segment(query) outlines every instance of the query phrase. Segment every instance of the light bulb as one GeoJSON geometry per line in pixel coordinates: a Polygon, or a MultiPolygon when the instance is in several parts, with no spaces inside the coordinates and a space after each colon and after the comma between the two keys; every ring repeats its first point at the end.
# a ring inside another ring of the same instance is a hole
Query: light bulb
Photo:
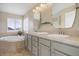
{"type": "Polygon", "coordinates": [[[39,7],[36,7],[36,10],[39,10],[39,7]]]}
{"type": "Polygon", "coordinates": [[[44,5],[45,4],[40,4],[40,7],[43,7],[44,5]]]}
{"type": "Polygon", "coordinates": [[[33,13],[34,12],[37,10],[33,9],[33,13]]]}

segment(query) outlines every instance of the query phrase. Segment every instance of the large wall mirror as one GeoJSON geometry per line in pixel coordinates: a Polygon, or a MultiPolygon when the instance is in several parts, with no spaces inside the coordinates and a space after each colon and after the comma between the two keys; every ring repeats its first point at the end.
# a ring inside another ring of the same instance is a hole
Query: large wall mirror
{"type": "Polygon", "coordinates": [[[73,26],[75,18],[76,12],[76,7],[75,3],[54,3],[52,7],[54,8],[52,8],[53,22],[53,26],[56,28],[71,28],[73,26]]]}

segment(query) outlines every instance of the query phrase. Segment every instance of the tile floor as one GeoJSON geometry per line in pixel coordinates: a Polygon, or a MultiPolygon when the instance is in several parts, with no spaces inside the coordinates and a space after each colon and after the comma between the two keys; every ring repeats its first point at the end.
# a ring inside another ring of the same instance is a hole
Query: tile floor
{"type": "Polygon", "coordinates": [[[2,53],[0,56],[31,56],[31,54],[28,50],[22,49],[20,50],[15,51],[17,52],[10,52],[2,53]]]}

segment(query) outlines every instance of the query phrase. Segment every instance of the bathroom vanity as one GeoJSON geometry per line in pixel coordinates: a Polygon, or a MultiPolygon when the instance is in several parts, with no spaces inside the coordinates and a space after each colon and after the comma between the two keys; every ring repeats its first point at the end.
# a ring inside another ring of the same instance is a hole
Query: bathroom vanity
{"type": "MultiPolygon", "coordinates": [[[[59,29],[59,31],[58,31],[55,30],[54,32],[53,29],[49,31],[52,31],[54,33],[55,31],[58,33],[59,34],[53,34],[39,33],[42,32],[44,31],[41,31],[38,33],[39,32],[33,32],[33,33],[29,31],[29,33],[26,33],[25,36],[26,37],[25,40],[26,38],[25,43],[25,47],[31,52],[33,56],[79,56],[79,37],[78,37],[79,35],[78,33],[78,36],[76,35],[79,31],[79,25],[78,27],[79,23],[79,12],[78,14],[79,10],[79,3],[77,7],[77,4],[69,4],[69,7],[68,4],[55,4],[53,12],[53,20],[52,24],[54,25],[51,25],[55,28],[59,29]],[[64,29],[68,30],[70,31],[66,31],[64,30],[64,32],[60,29],[64,29]],[[72,30],[70,30],[68,29],[71,28],[72,30]],[[62,34],[62,32],[65,33],[65,34],[62,34]],[[56,11],[57,9],[58,11],[58,12],[56,11]],[[72,31],[74,29],[76,30],[72,31]],[[68,35],[65,35],[66,33],[68,35]]],[[[47,27],[43,29],[45,29],[44,32],[45,30],[50,27],[46,26],[47,27]]]]}
{"type": "Polygon", "coordinates": [[[33,56],[78,56],[79,54],[79,39],[78,41],[79,37],[73,37],[65,35],[54,34],[50,35],[51,34],[45,34],[31,33],[27,33],[26,36],[27,37],[25,43],[26,43],[25,47],[31,52],[33,56]]]}

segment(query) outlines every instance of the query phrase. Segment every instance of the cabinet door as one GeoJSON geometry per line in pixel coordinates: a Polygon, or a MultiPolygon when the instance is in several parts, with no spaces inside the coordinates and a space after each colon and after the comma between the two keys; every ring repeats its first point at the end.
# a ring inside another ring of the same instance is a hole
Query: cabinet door
{"type": "Polygon", "coordinates": [[[24,45],[26,49],[28,46],[28,39],[26,34],[25,36],[24,45]]]}
{"type": "Polygon", "coordinates": [[[38,41],[38,37],[34,36],[32,36],[32,40],[34,41],[38,41]]]}
{"type": "Polygon", "coordinates": [[[57,50],[65,54],[65,55],[72,56],[78,56],[79,54],[79,49],[75,47],[68,45],[56,42],[54,42],[54,46],[55,50],[57,50]]]}
{"type": "Polygon", "coordinates": [[[51,52],[51,56],[55,56],[55,52],[51,52]]]}
{"type": "Polygon", "coordinates": [[[50,45],[50,41],[46,39],[40,38],[39,39],[39,43],[41,43],[49,47],[50,45]]]}
{"type": "Polygon", "coordinates": [[[50,48],[41,44],[39,44],[39,55],[42,56],[50,56],[50,48]]]}
{"type": "Polygon", "coordinates": [[[57,51],[56,50],[54,56],[66,56],[66,55],[57,51]]]}
{"type": "Polygon", "coordinates": [[[39,41],[38,43],[38,38],[34,36],[32,36],[32,55],[34,56],[38,56],[38,47],[39,41]]]}
{"type": "Polygon", "coordinates": [[[34,56],[38,56],[38,48],[34,46],[32,46],[32,55],[34,56]]]}
{"type": "Polygon", "coordinates": [[[32,37],[28,36],[28,48],[30,52],[32,47],[31,44],[31,38],[32,37]]]}
{"type": "Polygon", "coordinates": [[[55,42],[51,41],[51,56],[54,56],[55,52],[54,49],[54,43],[55,42]]]}

